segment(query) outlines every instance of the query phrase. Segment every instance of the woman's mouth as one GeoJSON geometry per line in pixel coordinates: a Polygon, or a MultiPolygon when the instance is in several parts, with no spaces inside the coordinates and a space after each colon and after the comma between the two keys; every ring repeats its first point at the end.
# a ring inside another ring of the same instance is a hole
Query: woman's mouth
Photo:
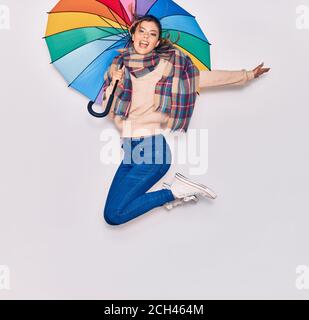
{"type": "Polygon", "coordinates": [[[139,44],[140,47],[143,48],[147,48],[149,44],[147,41],[140,41],[139,44]]]}

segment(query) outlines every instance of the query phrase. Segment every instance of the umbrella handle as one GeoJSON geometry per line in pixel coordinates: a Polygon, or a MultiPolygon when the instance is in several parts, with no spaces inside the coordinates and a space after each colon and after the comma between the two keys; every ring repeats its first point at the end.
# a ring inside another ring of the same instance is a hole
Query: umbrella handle
{"type": "Polygon", "coordinates": [[[104,111],[105,112],[100,113],[96,112],[92,109],[92,107],[94,103],[93,101],[89,101],[87,108],[89,113],[93,116],[96,117],[101,118],[107,116],[110,110],[111,106],[113,102],[114,97],[114,93],[118,84],[119,80],[116,80],[116,82],[114,86],[113,91],[109,98],[107,105],[104,111]]]}
{"type": "MultiPolygon", "coordinates": [[[[115,84],[113,88],[113,90],[110,96],[105,110],[101,113],[95,112],[92,108],[92,107],[94,103],[93,101],[89,101],[87,108],[89,113],[93,116],[96,117],[101,118],[107,116],[109,112],[114,99],[114,94],[118,84],[119,80],[116,80],[115,84]]],[[[123,62],[120,67],[121,69],[123,66],[123,62]]]]}

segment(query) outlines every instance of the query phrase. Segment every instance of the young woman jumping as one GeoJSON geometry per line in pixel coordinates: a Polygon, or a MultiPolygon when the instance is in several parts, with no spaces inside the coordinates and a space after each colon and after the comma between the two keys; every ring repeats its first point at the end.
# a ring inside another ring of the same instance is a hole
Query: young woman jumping
{"type": "Polygon", "coordinates": [[[114,99],[109,115],[121,133],[124,156],[116,172],[108,193],[104,209],[104,220],[111,225],[117,225],[125,223],[159,206],[164,206],[169,209],[176,205],[191,201],[197,201],[199,196],[203,196],[213,199],[217,198],[215,192],[205,185],[195,182],[181,174],[177,172],[171,184],[164,183],[161,190],[150,192],[146,192],[165,175],[171,166],[171,151],[163,133],[167,128],[173,131],[179,130],[186,133],[191,118],[197,94],[199,88],[226,85],[242,85],[270,70],[270,68],[263,68],[263,62],[251,71],[242,70],[236,71],[215,70],[211,71],[199,71],[190,58],[177,48],[167,39],[162,39],[162,27],[159,20],[150,14],[137,19],[130,29],[131,41],[128,47],[122,50],[120,54],[116,57],[104,76],[104,98],[102,106],[105,107],[116,80],[119,80],[114,99]]]}

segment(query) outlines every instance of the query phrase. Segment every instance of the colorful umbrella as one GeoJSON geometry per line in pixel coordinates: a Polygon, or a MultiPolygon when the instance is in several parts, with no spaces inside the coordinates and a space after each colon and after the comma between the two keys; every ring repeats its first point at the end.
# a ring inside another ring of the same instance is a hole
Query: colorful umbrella
{"type": "Polygon", "coordinates": [[[51,58],[51,62],[65,79],[68,85],[89,98],[93,103],[102,104],[104,75],[115,56],[119,55],[118,49],[124,48],[128,45],[130,38],[128,30],[132,23],[132,14],[129,8],[134,9],[137,15],[151,14],[158,18],[162,25],[163,38],[169,33],[173,42],[180,36],[177,47],[190,57],[199,70],[210,70],[210,44],[193,16],[171,0],[61,0],[49,13],[45,37],[51,58]]]}

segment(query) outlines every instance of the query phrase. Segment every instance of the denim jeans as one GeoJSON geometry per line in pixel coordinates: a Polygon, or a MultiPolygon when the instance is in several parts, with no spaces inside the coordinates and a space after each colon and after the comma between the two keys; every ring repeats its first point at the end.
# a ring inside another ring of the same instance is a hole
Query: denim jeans
{"type": "Polygon", "coordinates": [[[169,189],[163,189],[151,192],[145,192],[148,190],[165,175],[171,165],[171,150],[163,134],[157,134],[155,135],[135,138],[133,137],[124,137],[122,147],[124,152],[124,156],[116,172],[109,190],[106,201],[104,211],[104,218],[107,223],[113,225],[118,225],[129,221],[149,211],[154,208],[161,206],[168,202],[172,201],[176,198],[169,189]]]}

